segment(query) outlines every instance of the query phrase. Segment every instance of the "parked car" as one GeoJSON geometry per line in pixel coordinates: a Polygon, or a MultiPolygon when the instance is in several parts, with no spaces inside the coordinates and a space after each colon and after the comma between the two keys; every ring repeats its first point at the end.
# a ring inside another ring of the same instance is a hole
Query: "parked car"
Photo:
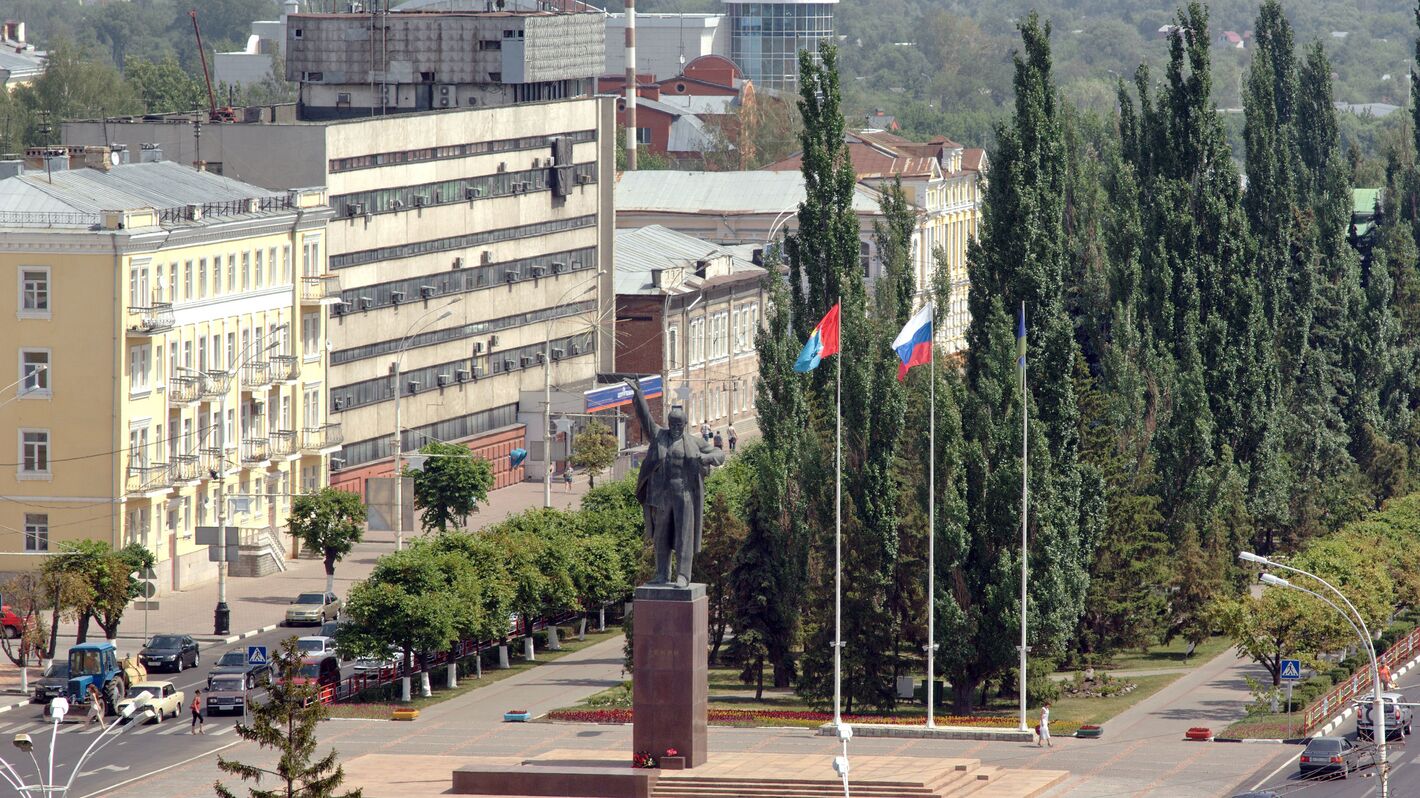
{"type": "Polygon", "coordinates": [[[326,655],[338,656],[334,639],[326,636],[314,635],[297,638],[297,645],[301,652],[303,657],[326,655]]]}
{"type": "Polygon", "coordinates": [[[4,605],[0,607],[0,630],[6,638],[18,638],[25,625],[25,620],[15,613],[14,613],[9,605],[4,605]]]}
{"type": "Polygon", "coordinates": [[[235,674],[244,676],[249,687],[253,687],[268,683],[271,677],[271,668],[269,664],[255,665],[247,665],[247,652],[245,648],[237,648],[224,653],[208,677],[208,685],[210,689],[215,677],[235,674]]]}
{"type": "Polygon", "coordinates": [[[200,655],[197,642],[189,635],[163,634],[152,637],[140,651],[140,661],[148,670],[167,669],[180,673],[187,667],[197,667],[200,663],[200,655]]]}
{"type": "MultiPolygon", "coordinates": [[[[120,714],[126,706],[135,702],[140,695],[146,691],[151,695],[145,710],[139,710],[140,713],[147,710],[149,719],[156,723],[161,723],[164,718],[169,717],[177,718],[181,713],[184,705],[184,692],[178,689],[169,681],[147,681],[134,684],[129,687],[126,696],[118,704],[116,709],[120,714]]],[[[142,715],[137,713],[132,720],[138,720],[142,715]]]]}
{"type": "MultiPolygon", "coordinates": [[[[1405,704],[1406,700],[1402,693],[1394,692],[1384,692],[1382,696],[1385,707],[1386,740],[1397,739],[1410,733],[1413,721],[1413,709],[1405,704]]],[[[1375,723],[1374,715],[1375,707],[1373,700],[1362,700],[1357,698],[1357,738],[1364,740],[1373,740],[1375,735],[1374,729],[1375,723]]]]}
{"type": "Polygon", "coordinates": [[[322,636],[334,638],[342,622],[335,620],[329,620],[322,624],[318,634],[322,636]]]}
{"type": "Polygon", "coordinates": [[[1357,746],[1344,737],[1315,737],[1308,744],[1299,758],[1299,775],[1304,778],[1320,774],[1338,773],[1344,778],[1364,764],[1374,764],[1374,752],[1369,746],[1357,746]]]}
{"type": "Polygon", "coordinates": [[[396,650],[392,648],[382,657],[362,657],[355,660],[353,667],[355,673],[368,676],[379,676],[383,675],[392,676],[397,673],[401,664],[401,654],[396,650]]]}
{"type": "Polygon", "coordinates": [[[207,712],[212,715],[228,712],[239,714],[245,713],[252,686],[242,673],[215,674],[210,681],[206,698],[207,712]]]}
{"type": "Polygon", "coordinates": [[[48,704],[53,698],[65,695],[67,683],[69,676],[69,666],[67,661],[54,660],[45,670],[37,682],[32,695],[32,701],[35,703],[48,704]]]}
{"type": "Polygon", "coordinates": [[[335,620],[340,611],[341,605],[340,599],[334,593],[324,592],[307,592],[301,594],[287,607],[285,619],[288,625],[303,624],[321,625],[330,620],[335,620]]]}

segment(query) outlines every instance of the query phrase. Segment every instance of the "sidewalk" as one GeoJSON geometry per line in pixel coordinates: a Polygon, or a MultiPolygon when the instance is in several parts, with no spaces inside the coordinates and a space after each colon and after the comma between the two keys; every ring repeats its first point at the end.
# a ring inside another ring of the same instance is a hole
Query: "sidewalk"
{"type": "MultiPolygon", "coordinates": [[[[215,581],[187,590],[158,595],[159,609],[148,611],[147,624],[149,635],[164,632],[191,634],[204,643],[230,643],[243,636],[268,631],[283,620],[286,606],[298,593],[309,590],[324,591],[326,579],[322,560],[306,557],[288,560],[288,570],[258,578],[228,578],[227,600],[231,610],[230,636],[223,638],[211,635],[218,588],[215,581]]],[[[543,484],[524,482],[491,492],[488,501],[473,518],[474,529],[496,523],[525,510],[542,506],[543,484]]],[[[380,556],[394,549],[394,532],[367,532],[363,541],[335,569],[336,594],[346,595],[351,585],[367,577],[380,556]]],[[[125,613],[119,630],[118,645],[121,654],[136,652],[144,640],[144,611],[130,609],[125,613]]],[[[562,509],[576,508],[587,489],[587,479],[579,474],[570,489],[559,480],[553,485],[552,506],[562,509]]],[[[20,681],[19,670],[8,660],[0,656],[0,693],[17,693],[20,681]]],[[[74,640],[77,628],[73,623],[61,623],[59,650],[74,640]]],[[[102,636],[102,631],[91,622],[91,637],[102,636]]],[[[405,533],[406,541],[421,536],[422,532],[405,533]]],[[[37,679],[41,670],[30,668],[30,679],[37,679]]]]}

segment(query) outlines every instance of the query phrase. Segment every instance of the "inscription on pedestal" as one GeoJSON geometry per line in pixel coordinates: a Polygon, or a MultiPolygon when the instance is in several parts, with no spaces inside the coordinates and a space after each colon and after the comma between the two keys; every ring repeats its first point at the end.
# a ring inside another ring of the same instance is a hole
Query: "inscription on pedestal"
{"type": "Polygon", "coordinates": [[[688,769],[705,763],[707,755],[708,685],[708,604],[702,584],[693,584],[689,588],[639,587],[634,603],[633,753],[646,752],[660,760],[668,749],[675,749],[688,769]]]}

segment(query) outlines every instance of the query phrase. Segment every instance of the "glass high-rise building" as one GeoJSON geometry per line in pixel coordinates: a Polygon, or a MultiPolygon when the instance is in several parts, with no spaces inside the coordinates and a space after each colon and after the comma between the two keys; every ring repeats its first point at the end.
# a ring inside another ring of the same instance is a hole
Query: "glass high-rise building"
{"type": "Polygon", "coordinates": [[[833,9],[839,0],[778,0],[770,3],[760,0],[725,0],[730,23],[731,57],[756,87],[789,90],[796,90],[798,86],[798,53],[801,49],[816,52],[820,41],[833,37],[833,9]]]}

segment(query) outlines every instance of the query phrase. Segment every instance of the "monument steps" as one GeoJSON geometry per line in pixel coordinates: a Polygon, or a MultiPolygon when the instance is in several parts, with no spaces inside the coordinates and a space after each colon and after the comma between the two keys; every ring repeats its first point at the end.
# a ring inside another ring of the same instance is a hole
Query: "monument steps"
{"type": "MultiPolygon", "coordinates": [[[[841,782],[828,780],[818,781],[781,781],[758,779],[708,778],[700,779],[663,776],[657,781],[651,798],[836,798],[843,793],[841,782]]],[[[872,783],[855,782],[850,779],[852,794],[869,798],[939,798],[935,793],[924,788],[920,782],[887,783],[882,782],[872,783]]]]}

